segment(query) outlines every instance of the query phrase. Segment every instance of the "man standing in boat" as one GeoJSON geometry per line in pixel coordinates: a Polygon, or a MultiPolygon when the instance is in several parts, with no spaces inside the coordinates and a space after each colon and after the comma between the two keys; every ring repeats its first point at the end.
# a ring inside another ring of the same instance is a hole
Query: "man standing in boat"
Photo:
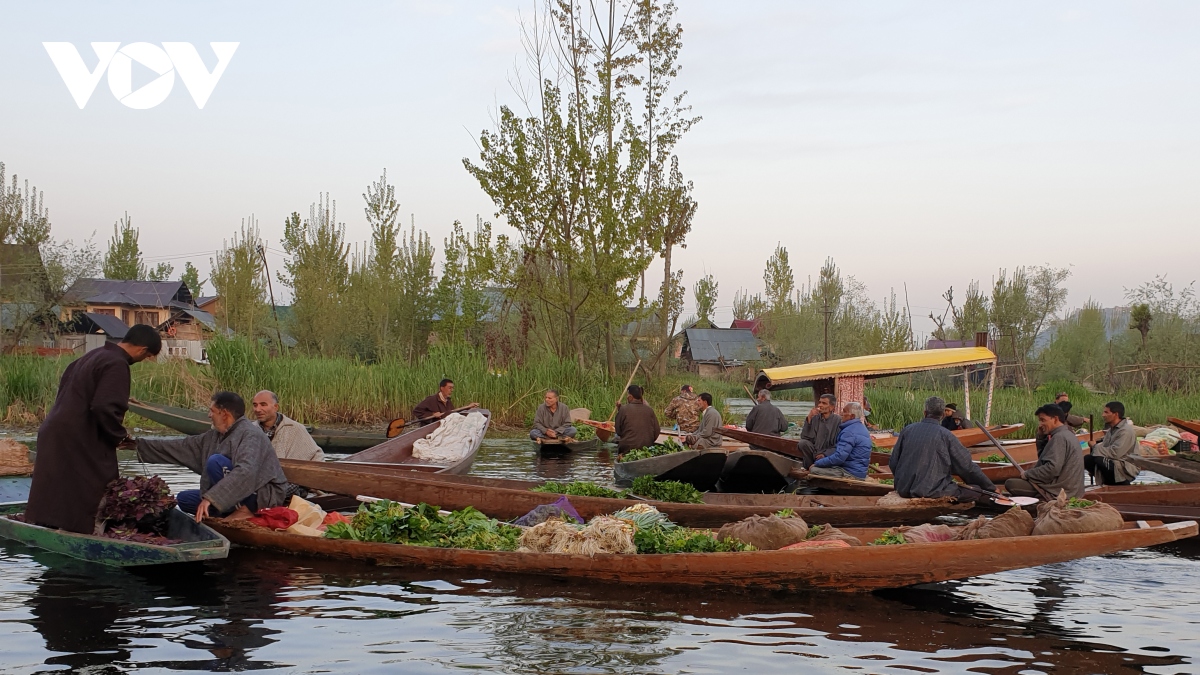
{"type": "Polygon", "coordinates": [[[952,497],[961,502],[977,502],[983,499],[981,493],[968,487],[972,485],[989,492],[995,492],[995,486],[973,461],[970,453],[953,433],[941,426],[946,403],[939,397],[930,397],[924,403],[924,420],[906,426],[900,433],[889,460],[889,466],[894,475],[894,487],[900,496],[906,498],[933,498],[952,497]],[[966,483],[961,487],[952,478],[957,475],[966,483]]]}
{"type": "Polygon", "coordinates": [[[252,400],[253,411],[257,424],[270,440],[278,458],[311,461],[325,461],[324,453],[312,438],[305,426],[281,414],[277,395],[268,389],[257,393],[252,400]]]}
{"type": "Polygon", "coordinates": [[[680,394],[671,400],[664,412],[664,416],[668,419],[675,420],[679,430],[685,433],[693,433],[699,428],[702,411],[700,400],[689,383],[681,386],[680,394]]]}
{"type": "Polygon", "coordinates": [[[1052,498],[1057,496],[1060,490],[1064,490],[1068,498],[1084,498],[1084,459],[1078,440],[1066,422],[1066,415],[1058,405],[1046,404],[1035,410],[1039,423],[1039,432],[1047,438],[1045,447],[1039,450],[1037,463],[1035,467],[1026,471],[1023,478],[1010,478],[1004,484],[1009,494],[1017,496],[1042,497],[1038,487],[1052,498]]]}
{"type": "Polygon", "coordinates": [[[836,412],[836,397],[832,394],[826,393],[819,397],[813,413],[806,419],[797,446],[803,458],[802,462],[805,468],[809,468],[816,460],[825,456],[835,448],[842,420],[836,412]]]}
{"type": "Polygon", "coordinates": [[[553,440],[560,439],[564,442],[572,442],[577,434],[568,409],[560,404],[559,393],[556,389],[550,389],[545,393],[544,402],[537,409],[534,419],[534,426],[530,433],[530,438],[535,441],[545,438],[553,440]]]}
{"type": "Polygon", "coordinates": [[[55,400],[38,432],[35,466],[25,517],[29,523],[85,534],[93,534],[101,499],[109,482],[119,477],[116,448],[128,436],[123,423],[130,392],[130,365],[157,355],[161,349],[161,337],[156,329],[143,323],[129,328],[118,344],[106,343],[71,363],[63,372],[55,400]]]}
{"type": "Polygon", "coordinates": [[[624,454],[632,450],[654,445],[661,431],[659,422],[653,409],[643,402],[643,390],[639,385],[631,384],[627,389],[627,403],[621,406],[616,415],[614,425],[618,440],[618,454],[624,454]]]}
{"type": "Polygon", "coordinates": [[[779,436],[787,430],[789,426],[787,419],[779,409],[771,403],[771,395],[767,389],[760,389],[756,396],[757,402],[748,414],[745,423],[745,428],[751,432],[775,436],[779,436]]]}
{"type": "MultiPolygon", "coordinates": [[[[454,382],[447,378],[440,381],[438,392],[422,400],[413,410],[413,420],[424,420],[421,426],[433,423],[451,412],[455,409],[451,398],[455,387],[454,382]]],[[[479,407],[479,403],[470,403],[467,409],[479,407]]]]}
{"type": "Polygon", "coordinates": [[[1131,421],[1125,417],[1125,408],[1122,402],[1112,401],[1105,405],[1102,414],[1105,425],[1105,433],[1101,441],[1090,443],[1091,453],[1083,458],[1086,471],[1096,477],[1098,482],[1104,485],[1129,485],[1138,475],[1141,469],[1128,458],[1137,454],[1138,441],[1131,421]]]}
{"type": "Polygon", "coordinates": [[[814,475],[838,478],[846,478],[862,480],[866,478],[870,461],[871,448],[873,444],[870,433],[863,422],[864,411],[861,405],[855,402],[845,403],[840,418],[842,420],[836,445],[833,451],[825,457],[815,461],[809,472],[814,475]]]}
{"type": "Polygon", "coordinates": [[[699,395],[702,411],[699,427],[696,432],[685,437],[685,443],[695,449],[706,449],[720,447],[724,439],[717,430],[723,425],[721,414],[712,406],[712,395],[706,392],[699,395]]]}
{"type": "Polygon", "coordinates": [[[288,497],[288,483],[269,439],[256,424],[245,417],[245,401],[235,392],[223,391],[215,393],[210,402],[209,415],[214,428],[204,434],[169,440],[137,439],[136,448],[140,461],[181,465],[201,475],[200,490],[182,490],[176,497],[180,509],[195,516],[197,523],[208,517],[222,516],[237,512],[238,517],[248,517],[257,510],[284,505],[288,497]]]}

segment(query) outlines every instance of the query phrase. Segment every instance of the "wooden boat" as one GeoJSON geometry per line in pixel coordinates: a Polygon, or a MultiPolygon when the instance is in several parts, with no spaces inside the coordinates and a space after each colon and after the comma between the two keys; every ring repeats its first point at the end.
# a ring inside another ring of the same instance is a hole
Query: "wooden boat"
{"type": "MultiPolygon", "coordinates": [[[[1005,445],[1004,448],[1013,458],[1022,463],[1037,461],[1038,455],[1035,441],[1013,445],[1005,445]]],[[[990,445],[970,449],[972,453],[972,459],[978,462],[986,457],[999,455],[1004,456],[1001,451],[990,445]]],[[[1084,454],[1090,454],[1090,449],[1083,446],[1082,444],[1093,438],[1098,442],[1103,436],[1105,431],[1099,430],[1091,434],[1087,431],[1076,434],[1077,440],[1081,443],[1081,448],[1084,454]]]]}
{"type": "Polygon", "coordinates": [[[27,502],[32,480],[32,476],[19,476],[11,477],[0,477],[0,504],[5,504],[15,502],[27,502]]]}
{"type": "MultiPolygon", "coordinates": [[[[186,409],[163,405],[145,403],[130,398],[128,410],[186,435],[198,435],[206,432],[212,427],[206,412],[186,409]]],[[[385,434],[343,430],[308,427],[309,432],[313,439],[325,452],[336,453],[351,453],[370,448],[387,440],[385,434]]]]}
{"type": "Polygon", "coordinates": [[[614,463],[613,469],[616,484],[621,487],[629,487],[636,478],[645,475],[650,475],[661,481],[677,481],[689,483],[702,492],[715,489],[725,465],[727,454],[725,450],[717,448],[704,450],[687,450],[640,460],[614,463]]]}
{"type": "Polygon", "coordinates": [[[747,448],[729,452],[717,484],[717,491],[728,493],[777,493],[791,482],[789,475],[792,471],[803,467],[800,462],[772,451],[747,448]]]}
{"type": "MultiPolygon", "coordinates": [[[[1020,473],[1012,464],[1007,462],[983,463],[978,463],[985,476],[994,483],[1000,483],[1009,478],[1019,477],[1020,473]]],[[[889,469],[869,473],[870,477],[881,480],[895,478],[889,469]]],[[[1022,462],[1021,465],[1026,471],[1036,466],[1036,461],[1022,462]]]]}
{"type": "MultiPolygon", "coordinates": [[[[964,446],[969,447],[986,443],[990,443],[985,433],[980,428],[969,428],[952,432],[964,446]]],[[[1024,424],[1007,424],[988,427],[993,437],[999,438],[1010,435],[1024,428],[1024,424]]],[[[874,446],[878,448],[892,448],[898,439],[898,435],[871,434],[874,446]]]]}
{"type": "Polygon", "coordinates": [[[1172,417],[1168,417],[1167,421],[1171,424],[1182,430],[1195,434],[1200,435],[1200,421],[1194,420],[1190,421],[1172,417]]]}
{"type": "Polygon", "coordinates": [[[585,420],[581,419],[576,422],[581,423],[593,427],[597,438],[603,443],[607,443],[615,432],[615,428],[614,423],[610,421],[606,422],[602,422],[591,420],[585,420]]]}
{"type": "MultiPolygon", "coordinates": [[[[214,521],[214,528],[239,545],[299,555],[357,559],[393,566],[412,566],[425,570],[470,570],[490,574],[529,574],[544,578],[565,578],[608,583],[701,586],[761,590],[832,590],[862,592],[956,579],[1065,561],[1176,541],[1198,534],[1195,521],[1168,524],[1128,523],[1126,529],[1109,532],[881,546],[718,553],[568,555],[545,553],[479,551],[319,538],[274,531],[241,521],[214,521]]],[[[869,542],[881,535],[882,529],[849,529],[845,532],[869,542]]]]}
{"type": "Polygon", "coordinates": [[[842,495],[883,496],[894,490],[892,484],[887,484],[867,481],[816,475],[810,473],[806,475],[805,480],[809,486],[829,491],[835,494],[842,495]]]}
{"type": "Polygon", "coordinates": [[[752,448],[756,447],[765,449],[800,460],[802,456],[797,447],[797,439],[752,432],[740,427],[727,426],[716,429],[720,434],[728,438],[745,443],[752,448]]]}
{"type": "Polygon", "coordinates": [[[430,435],[441,426],[441,421],[422,426],[357,453],[336,462],[336,464],[380,465],[393,466],[407,470],[436,473],[465,474],[469,471],[490,424],[490,411],[483,409],[473,409],[469,413],[482,413],[485,418],[485,425],[474,444],[462,458],[453,464],[436,464],[422,461],[413,457],[413,446],[416,441],[430,435]]]}
{"type": "MultiPolygon", "coordinates": [[[[467,476],[417,473],[391,467],[368,467],[329,463],[280,460],[289,481],[337,495],[349,495],[339,501],[323,498],[322,506],[331,509],[355,507],[354,496],[365,495],[409,503],[423,502],[454,510],[472,506],[494,517],[509,520],[520,517],[539,505],[551,503],[561,495],[550,493],[530,492],[541,482],[467,476]]],[[[838,525],[882,525],[902,523],[919,523],[965,508],[951,505],[878,506],[878,498],[781,494],[774,495],[706,493],[703,505],[647,501],[678,524],[693,527],[716,527],[754,515],[769,515],[785,508],[792,508],[802,517],[838,525]]],[[[641,500],[569,496],[571,503],[584,518],[613,513],[641,500]]]]}
{"type": "Polygon", "coordinates": [[[169,545],[153,545],[69,532],[48,528],[11,519],[8,515],[23,513],[25,502],[0,504],[0,537],[74,558],[116,567],[142,566],[227,558],[230,542],[206,524],[197,523],[189,516],[176,508],[170,514],[168,537],[182,542],[169,545]]]}
{"type": "Polygon", "coordinates": [[[601,444],[599,438],[593,438],[587,441],[569,442],[564,442],[558,439],[539,439],[533,442],[535,449],[544,454],[565,454],[571,452],[580,452],[597,450],[601,444]]]}
{"type": "MultiPolygon", "coordinates": [[[[1177,456],[1150,457],[1130,456],[1130,460],[1142,470],[1151,471],[1167,478],[1184,483],[1200,483],[1200,461],[1177,456]]],[[[1195,455],[1198,453],[1188,453],[1188,455],[1195,455]]]]}
{"type": "Polygon", "coordinates": [[[1200,507],[1190,506],[1157,506],[1141,504],[1126,504],[1110,502],[1106,502],[1120,513],[1125,521],[1148,521],[1153,520],[1165,522],[1172,522],[1195,521],[1200,520],[1200,507]]]}
{"type": "Polygon", "coordinates": [[[1200,484],[1187,484],[1165,483],[1163,484],[1138,484],[1122,486],[1105,486],[1087,490],[1086,497],[1112,503],[1166,506],[1200,507],[1200,484]]]}

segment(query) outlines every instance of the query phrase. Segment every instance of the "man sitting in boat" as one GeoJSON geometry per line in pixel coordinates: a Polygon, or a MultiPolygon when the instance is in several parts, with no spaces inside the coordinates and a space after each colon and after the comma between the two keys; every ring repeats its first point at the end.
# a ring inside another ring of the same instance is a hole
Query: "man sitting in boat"
{"type": "Polygon", "coordinates": [[[873,444],[870,433],[863,422],[864,412],[861,405],[855,402],[849,402],[844,405],[840,417],[842,421],[835,449],[828,455],[815,461],[810,470],[811,475],[862,480],[866,478],[873,444]]]}
{"type": "MultiPolygon", "coordinates": [[[[455,387],[454,382],[448,378],[440,380],[438,392],[422,400],[413,410],[413,420],[424,420],[421,426],[433,423],[447,414],[455,410],[451,397],[455,387]]],[[[479,403],[471,403],[467,408],[477,408],[479,403]]]]}
{"type": "Polygon", "coordinates": [[[894,487],[900,496],[906,498],[932,498],[953,497],[960,502],[981,501],[981,493],[968,487],[973,485],[989,492],[995,492],[995,486],[972,460],[970,453],[953,433],[941,426],[946,403],[940,397],[930,397],[924,403],[924,420],[905,427],[900,433],[889,460],[889,465],[894,475],[894,487]],[[961,487],[952,479],[956,474],[966,483],[961,487]]]}
{"type": "Polygon", "coordinates": [[[842,419],[835,413],[836,405],[836,397],[832,394],[822,394],[818,399],[816,406],[805,422],[797,445],[805,468],[809,468],[818,458],[826,455],[835,448],[842,419]]]}
{"type": "Polygon", "coordinates": [[[748,414],[745,423],[745,427],[748,431],[775,436],[780,436],[788,429],[789,423],[779,408],[772,404],[770,392],[766,389],[760,389],[756,395],[757,402],[748,414]]]}
{"type": "Polygon", "coordinates": [[[325,461],[324,453],[311,437],[305,426],[287,417],[279,412],[279,402],[276,394],[268,389],[257,393],[252,400],[253,411],[257,424],[270,440],[276,454],[281,459],[290,459],[312,461],[325,461]]]}
{"type": "Polygon", "coordinates": [[[703,449],[716,448],[722,446],[723,438],[717,430],[723,425],[721,414],[712,406],[712,397],[710,393],[704,392],[699,395],[702,410],[699,427],[696,432],[685,437],[685,443],[695,449],[703,449]]]}
{"type": "Polygon", "coordinates": [[[675,420],[679,430],[685,433],[694,433],[699,427],[702,410],[698,396],[693,392],[693,388],[688,383],[681,386],[680,394],[673,398],[664,411],[664,416],[669,419],[675,420]]]}
{"type": "Polygon", "coordinates": [[[957,410],[957,405],[953,403],[947,403],[941,423],[943,427],[953,432],[959,430],[963,429],[963,421],[957,410]]]}
{"type": "Polygon", "coordinates": [[[530,438],[536,441],[540,439],[560,439],[564,442],[572,442],[577,434],[577,430],[573,425],[569,410],[565,406],[560,405],[559,392],[553,388],[545,393],[544,402],[537,409],[534,419],[534,426],[530,433],[530,438]]]}
{"type": "Polygon", "coordinates": [[[1078,429],[1087,425],[1088,419],[1082,416],[1078,415],[1072,413],[1073,404],[1069,399],[1067,392],[1058,392],[1055,397],[1054,403],[1060,407],[1066,415],[1065,423],[1073,429],[1078,429]]]}
{"type": "Polygon", "coordinates": [[[632,450],[650,446],[656,442],[661,430],[659,422],[653,409],[643,402],[643,389],[638,385],[631,384],[627,389],[627,403],[621,406],[616,414],[614,427],[618,438],[618,454],[623,454],[632,450]]]}
{"type": "Polygon", "coordinates": [[[1052,497],[1056,497],[1061,489],[1065,491],[1068,498],[1084,498],[1084,461],[1079,443],[1072,430],[1066,423],[1066,414],[1058,405],[1047,404],[1038,408],[1036,412],[1039,422],[1039,430],[1047,439],[1045,447],[1039,450],[1037,465],[1025,473],[1024,478],[1011,478],[1006,481],[1005,486],[1009,494],[1017,496],[1042,497],[1037,487],[1052,497]]]}
{"type": "Polygon", "coordinates": [[[181,490],[176,497],[180,509],[195,516],[197,522],[208,516],[222,516],[237,512],[237,517],[247,517],[257,510],[283,505],[288,495],[288,483],[270,441],[257,425],[245,417],[245,402],[239,395],[233,392],[222,391],[215,394],[210,402],[209,415],[214,428],[203,434],[180,439],[164,440],[141,438],[136,441],[137,456],[144,462],[174,464],[186,467],[201,475],[200,490],[181,490]]]}
{"type": "Polygon", "coordinates": [[[1096,477],[1097,482],[1107,485],[1128,485],[1136,478],[1141,469],[1128,458],[1137,454],[1138,441],[1131,421],[1125,417],[1125,408],[1122,402],[1114,401],[1105,404],[1102,414],[1105,425],[1105,434],[1101,441],[1090,443],[1091,454],[1083,456],[1085,471],[1096,477]]]}

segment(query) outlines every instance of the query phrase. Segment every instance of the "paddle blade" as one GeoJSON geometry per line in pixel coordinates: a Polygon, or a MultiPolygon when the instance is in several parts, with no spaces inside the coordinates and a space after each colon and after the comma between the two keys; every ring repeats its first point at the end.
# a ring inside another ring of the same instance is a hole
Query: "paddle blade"
{"type": "Polygon", "coordinates": [[[398,418],[391,421],[388,426],[386,434],[387,439],[393,438],[401,434],[405,426],[405,420],[402,418],[398,418]]]}

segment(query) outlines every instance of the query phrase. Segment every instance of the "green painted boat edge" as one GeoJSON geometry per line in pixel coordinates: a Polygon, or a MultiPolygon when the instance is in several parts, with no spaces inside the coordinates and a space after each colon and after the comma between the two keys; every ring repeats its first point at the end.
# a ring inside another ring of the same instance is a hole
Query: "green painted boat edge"
{"type": "Polygon", "coordinates": [[[61,531],[13,520],[3,516],[24,511],[25,502],[0,503],[0,537],[84,561],[115,567],[128,567],[223,559],[228,556],[230,544],[225,537],[205,525],[195,523],[191,517],[177,509],[171,513],[171,534],[175,539],[181,535],[197,537],[177,545],[160,546],[61,531]]]}

